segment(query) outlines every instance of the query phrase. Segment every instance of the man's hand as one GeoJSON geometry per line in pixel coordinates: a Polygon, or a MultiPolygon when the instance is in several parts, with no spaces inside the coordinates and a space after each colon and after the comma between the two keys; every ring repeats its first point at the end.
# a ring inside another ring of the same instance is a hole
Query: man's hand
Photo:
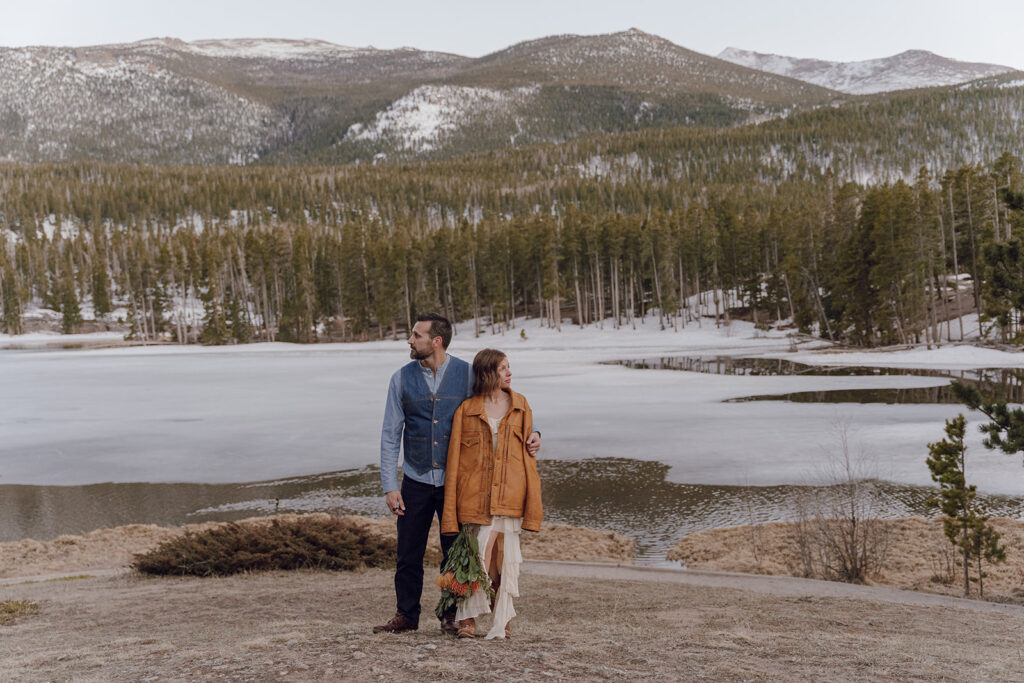
{"type": "Polygon", "coordinates": [[[531,456],[536,457],[540,449],[541,443],[541,438],[539,432],[532,432],[526,442],[527,451],[531,456]]]}
{"type": "Polygon", "coordinates": [[[405,506],[400,491],[396,489],[386,493],[385,500],[388,509],[394,514],[400,516],[404,516],[405,510],[405,506]]]}

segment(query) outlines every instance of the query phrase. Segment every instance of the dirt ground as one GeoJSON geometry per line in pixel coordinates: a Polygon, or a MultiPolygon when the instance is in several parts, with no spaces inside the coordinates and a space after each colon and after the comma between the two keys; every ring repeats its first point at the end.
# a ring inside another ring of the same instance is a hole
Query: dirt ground
{"type": "MultiPolygon", "coordinates": [[[[14,542],[0,543],[0,578],[77,572],[128,567],[134,554],[144,552],[171,538],[186,532],[195,532],[221,524],[212,522],[181,527],[164,527],[138,524],[98,530],[79,536],[67,535],[45,542],[28,539],[14,542]]],[[[631,562],[635,555],[635,541],[614,532],[545,523],[540,533],[522,533],[521,540],[524,557],[532,559],[561,559],[565,560],[631,562]]],[[[394,518],[373,518],[350,516],[341,519],[353,521],[381,535],[394,538],[397,534],[394,518]]],[[[435,520],[428,546],[427,559],[428,563],[440,563],[440,552],[437,525],[435,520]]],[[[238,523],[268,523],[272,518],[252,518],[238,523]]],[[[280,515],[279,519],[295,519],[298,515],[280,515]]],[[[327,516],[324,512],[310,516],[327,516]]]]}
{"type": "MultiPolygon", "coordinates": [[[[351,573],[271,572],[220,578],[150,578],[131,574],[0,586],[0,598],[37,601],[40,612],[0,628],[0,681],[113,681],[212,680],[262,681],[379,680],[699,680],[732,681],[979,680],[1004,681],[1024,679],[1024,657],[1019,635],[1024,627],[1024,617],[984,614],[944,607],[918,607],[862,600],[782,597],[737,590],[655,582],[565,578],[523,573],[512,641],[456,640],[442,636],[432,616],[424,614],[419,632],[393,635],[372,635],[371,626],[387,619],[393,611],[392,574],[384,569],[351,573]]],[[[425,613],[437,595],[429,583],[424,596],[425,613]]]]}
{"type": "MultiPolygon", "coordinates": [[[[772,523],[763,525],[734,527],[697,532],[683,537],[668,554],[669,559],[678,561],[690,569],[801,576],[802,568],[797,548],[795,524],[772,523]]],[[[941,521],[912,517],[887,522],[885,562],[883,569],[869,578],[870,584],[955,596],[963,595],[962,571],[957,557],[943,533],[941,521]]],[[[996,517],[992,521],[1006,547],[1006,562],[999,565],[985,564],[984,594],[987,600],[1024,604],[1024,521],[996,517]]],[[[977,586],[972,584],[972,596],[977,598],[977,586]]]]}

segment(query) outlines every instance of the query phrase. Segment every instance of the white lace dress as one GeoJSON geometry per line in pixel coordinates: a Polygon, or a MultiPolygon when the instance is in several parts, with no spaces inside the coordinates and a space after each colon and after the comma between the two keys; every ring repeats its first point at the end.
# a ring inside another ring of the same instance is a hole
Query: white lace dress
{"type": "MultiPolygon", "coordinates": [[[[491,525],[478,525],[477,537],[480,553],[479,561],[482,567],[487,567],[486,560],[490,555],[495,543],[501,538],[503,545],[503,559],[501,569],[501,582],[495,599],[493,624],[486,636],[489,639],[505,637],[505,626],[516,614],[512,601],[512,597],[519,597],[518,588],[518,581],[522,559],[520,545],[520,536],[522,525],[522,519],[498,515],[493,517],[491,525]]],[[[470,596],[457,609],[456,616],[459,620],[473,618],[491,612],[490,604],[485,590],[481,589],[470,596]]],[[[501,420],[487,418],[492,431],[492,443],[497,444],[497,431],[501,420]]]]}

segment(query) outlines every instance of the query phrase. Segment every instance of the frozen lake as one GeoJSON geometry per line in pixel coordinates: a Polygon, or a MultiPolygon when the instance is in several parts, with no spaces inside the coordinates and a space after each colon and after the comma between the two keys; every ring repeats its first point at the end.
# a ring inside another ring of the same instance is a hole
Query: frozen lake
{"type": "MultiPolygon", "coordinates": [[[[361,472],[355,489],[339,486],[332,500],[319,506],[373,511],[379,500],[371,467],[378,461],[379,431],[387,379],[409,357],[402,341],[361,344],[302,346],[269,344],[214,348],[164,346],[82,351],[0,351],[0,506],[29,525],[5,529],[3,536],[40,531],[39,520],[64,508],[72,489],[81,503],[128,490],[128,483],[218,485],[190,487],[198,505],[188,506],[184,487],[175,498],[186,501],[179,516],[238,502],[237,496],[199,494],[240,489],[235,483],[301,478],[339,471],[361,472]]],[[[603,478],[597,489],[622,487],[627,473],[655,466],[664,485],[709,487],[704,492],[789,486],[808,482],[823,461],[838,449],[837,423],[846,423],[853,451],[867,455],[877,478],[908,491],[931,484],[925,462],[927,443],[943,438],[942,423],[963,410],[951,404],[815,403],[783,401],[729,401],[744,397],[844,390],[940,387],[949,381],[940,377],[888,374],[867,376],[714,374],[669,370],[637,370],[604,362],[627,359],[708,355],[778,357],[806,363],[964,370],[979,367],[1024,367],[1024,355],[960,346],[931,351],[836,354],[802,345],[797,351],[782,333],[760,334],[747,324],[659,331],[655,320],[637,331],[564,328],[560,334],[529,322],[525,341],[514,331],[474,339],[464,326],[449,351],[468,360],[478,349],[491,345],[509,353],[514,387],[529,398],[544,436],[542,455],[558,485],[562,518],[570,521],[573,479],[588,475],[587,462],[617,462],[615,475],[603,478]]],[[[983,493],[1016,498],[1024,493],[1024,471],[1018,458],[984,450],[977,429],[981,415],[970,417],[968,475],[983,493]]],[[[117,504],[140,512],[133,521],[153,521],[143,499],[117,504]]]]}

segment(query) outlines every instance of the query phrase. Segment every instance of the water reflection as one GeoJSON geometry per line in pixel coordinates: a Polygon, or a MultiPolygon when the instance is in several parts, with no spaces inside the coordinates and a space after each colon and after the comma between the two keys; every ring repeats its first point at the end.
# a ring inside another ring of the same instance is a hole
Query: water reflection
{"type": "MultiPolygon", "coordinates": [[[[276,481],[226,485],[168,484],[110,484],[64,487],[0,486],[0,540],[14,540],[29,537],[44,540],[66,533],[83,533],[93,529],[131,523],[174,525],[210,520],[230,521],[249,516],[285,512],[325,511],[380,516],[383,512],[377,468],[366,468],[276,481]]],[[[547,521],[615,530],[637,540],[639,562],[660,562],[678,538],[691,531],[741,524],[791,520],[804,486],[753,487],[692,485],[667,481],[668,464],[619,458],[602,458],[571,462],[541,461],[546,517],[547,521]]],[[[926,514],[929,489],[873,481],[888,516],[926,514]]],[[[1024,511],[1024,497],[990,496],[983,498],[994,515],[1020,517],[1024,511]]]]}
{"type": "Polygon", "coordinates": [[[757,358],[726,356],[674,356],[644,359],[610,361],[605,364],[620,365],[634,369],[659,369],[698,372],[708,374],[755,376],[792,376],[797,375],[820,376],[841,376],[906,375],[936,377],[950,377],[951,372],[944,370],[859,366],[835,366],[813,365],[780,358],[757,358]]]}
{"type": "MultiPolygon", "coordinates": [[[[677,356],[608,362],[635,369],[654,369],[688,371],[708,374],[754,376],[904,376],[946,378],[977,386],[985,396],[993,400],[1010,403],[1024,403],[1024,369],[990,368],[955,370],[858,366],[828,366],[812,365],[781,358],[752,358],[721,356],[677,356]]],[[[876,403],[899,404],[958,404],[948,384],[939,387],[915,388],[879,388],[824,390],[759,395],[730,399],[726,402],[765,401],[785,401],[803,403],[876,403]]]]}
{"type": "Polygon", "coordinates": [[[785,401],[799,403],[874,403],[897,404],[956,404],[960,403],[953,394],[951,387],[947,385],[938,387],[914,388],[884,388],[829,390],[794,392],[782,394],[774,394],[758,395],[727,399],[723,402],[776,401],[785,401]]]}

